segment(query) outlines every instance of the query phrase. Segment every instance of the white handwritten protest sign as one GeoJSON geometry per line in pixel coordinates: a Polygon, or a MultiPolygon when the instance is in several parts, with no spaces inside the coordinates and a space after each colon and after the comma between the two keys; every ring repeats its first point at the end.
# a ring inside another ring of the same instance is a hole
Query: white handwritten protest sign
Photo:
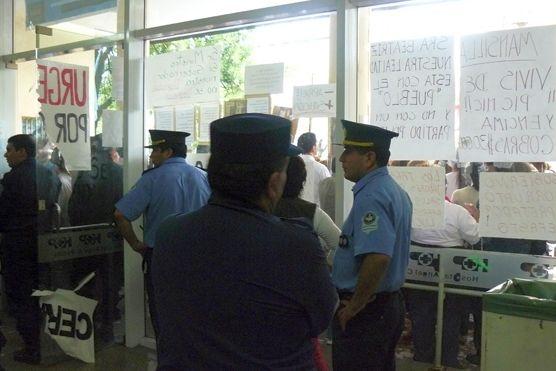
{"type": "Polygon", "coordinates": [[[211,46],[173,53],[169,53],[150,57],[146,59],[147,94],[150,106],[164,106],[185,103],[195,103],[219,100],[219,95],[221,64],[221,56],[222,50],[220,46],[211,46]]]}
{"type": "Polygon", "coordinates": [[[214,102],[212,103],[205,103],[200,106],[199,135],[198,140],[202,142],[206,142],[210,141],[210,124],[211,122],[220,118],[220,106],[218,102],[214,102]]]}
{"type": "Polygon", "coordinates": [[[270,112],[270,99],[269,95],[264,97],[257,97],[247,98],[246,111],[246,112],[251,113],[260,113],[269,114],[270,112]]]}
{"type": "Polygon", "coordinates": [[[302,117],[335,117],[336,113],[336,84],[324,84],[320,85],[298,86],[294,87],[293,104],[293,116],[297,118],[302,117]]]}
{"type": "Polygon", "coordinates": [[[283,92],[284,68],[284,63],[276,63],[274,64],[266,64],[247,66],[245,68],[245,80],[244,84],[245,88],[245,95],[270,94],[278,94],[283,92]]]}
{"type": "Polygon", "coordinates": [[[464,161],[548,161],[556,159],[556,118],[556,71],[552,68],[556,63],[556,26],[524,28],[473,35],[461,38],[461,131],[459,147],[460,159],[464,161]]]}
{"type": "Polygon", "coordinates": [[[162,108],[158,108],[154,110],[155,124],[156,130],[163,130],[174,131],[174,107],[164,107],[162,108]]]}
{"type": "Polygon", "coordinates": [[[118,110],[104,110],[102,114],[102,124],[103,128],[102,135],[102,147],[123,147],[123,112],[118,110]]]}
{"type": "Polygon", "coordinates": [[[66,164],[67,170],[91,170],[91,163],[89,133],[90,120],[89,115],[89,71],[87,67],[43,60],[37,60],[37,66],[39,74],[37,90],[41,107],[40,115],[44,123],[48,138],[59,147],[63,153],[66,164]]]}
{"type": "Polygon", "coordinates": [[[445,184],[445,171],[443,167],[397,167],[393,166],[388,168],[390,173],[398,183],[409,195],[413,204],[413,212],[412,227],[417,228],[436,228],[444,226],[444,206],[445,184]]]}
{"type": "Polygon", "coordinates": [[[180,131],[187,132],[191,134],[190,136],[186,137],[186,145],[190,146],[195,139],[195,110],[194,106],[180,106],[175,108],[175,127],[176,131],[180,131]]]}
{"type": "Polygon", "coordinates": [[[454,113],[455,93],[453,74],[453,38],[444,36],[434,36],[421,39],[379,42],[371,44],[370,76],[371,82],[371,123],[399,133],[399,137],[392,141],[392,159],[455,159],[454,113]]]}
{"type": "Polygon", "coordinates": [[[556,240],[556,174],[546,173],[487,173],[480,174],[480,197],[479,201],[480,209],[480,236],[518,238],[544,240],[556,240]]]}

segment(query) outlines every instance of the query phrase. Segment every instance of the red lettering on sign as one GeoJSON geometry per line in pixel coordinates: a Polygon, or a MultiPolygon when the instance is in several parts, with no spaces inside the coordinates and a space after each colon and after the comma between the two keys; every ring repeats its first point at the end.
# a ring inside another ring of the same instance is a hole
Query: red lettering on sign
{"type": "Polygon", "coordinates": [[[39,86],[39,102],[55,106],[62,105],[75,105],[82,107],[88,102],[88,89],[87,72],[84,70],[78,75],[78,69],[72,68],[64,68],[60,71],[58,67],[48,67],[44,65],[38,65],[39,74],[39,78],[38,82],[39,86]],[[82,87],[81,96],[79,89],[80,85],[82,87]]]}

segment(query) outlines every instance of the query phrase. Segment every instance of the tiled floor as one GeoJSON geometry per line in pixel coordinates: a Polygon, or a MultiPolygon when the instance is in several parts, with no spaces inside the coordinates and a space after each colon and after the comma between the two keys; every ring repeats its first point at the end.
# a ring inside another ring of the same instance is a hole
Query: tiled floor
{"type": "MultiPolygon", "coordinates": [[[[57,371],[133,371],[153,371],[156,365],[150,360],[154,359],[154,351],[140,346],[132,349],[116,344],[107,347],[96,354],[96,364],[87,364],[78,360],[70,359],[51,365],[46,365],[32,366],[14,362],[11,355],[13,351],[21,347],[21,342],[12,324],[8,320],[8,323],[4,322],[2,329],[8,340],[8,345],[3,349],[0,358],[0,363],[7,371],[44,371],[48,370],[57,371]]],[[[425,371],[432,370],[432,365],[418,362],[412,361],[411,346],[402,340],[398,348],[397,355],[397,370],[402,371],[425,371]]],[[[323,341],[323,351],[327,360],[331,365],[331,345],[326,345],[323,341]]],[[[479,367],[471,366],[468,370],[479,371],[479,367]]]]}

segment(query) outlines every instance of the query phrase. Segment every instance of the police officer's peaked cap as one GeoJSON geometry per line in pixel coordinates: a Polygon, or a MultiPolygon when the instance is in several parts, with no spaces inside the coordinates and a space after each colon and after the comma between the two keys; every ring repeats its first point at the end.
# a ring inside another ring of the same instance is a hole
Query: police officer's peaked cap
{"type": "Polygon", "coordinates": [[[227,162],[240,164],[257,163],[278,158],[284,156],[297,156],[303,151],[290,143],[291,122],[284,118],[274,115],[255,113],[245,113],[226,117],[213,121],[210,126],[211,146],[211,156],[217,156],[227,162]]]}
{"type": "Polygon", "coordinates": [[[399,134],[376,126],[358,123],[346,120],[341,120],[344,128],[345,136],[343,143],[344,146],[351,146],[366,147],[370,149],[381,149],[386,150],[390,148],[391,139],[398,136],[399,134]]]}
{"type": "Polygon", "coordinates": [[[180,144],[185,144],[185,138],[189,136],[191,133],[177,131],[157,130],[149,130],[151,138],[151,145],[144,147],[147,148],[153,148],[157,146],[163,145],[180,144]]]}

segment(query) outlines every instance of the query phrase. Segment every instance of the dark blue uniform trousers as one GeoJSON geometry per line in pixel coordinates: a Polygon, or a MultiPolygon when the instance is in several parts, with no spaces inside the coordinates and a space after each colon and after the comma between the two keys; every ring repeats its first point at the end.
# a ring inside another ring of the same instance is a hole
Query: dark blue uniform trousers
{"type": "Polygon", "coordinates": [[[370,303],[360,312],[347,323],[345,331],[340,328],[339,322],[336,315],[333,321],[333,367],[335,371],[352,370],[382,370],[395,371],[395,348],[403,330],[405,311],[404,300],[400,291],[393,293],[379,293],[374,301],[370,303]]]}

